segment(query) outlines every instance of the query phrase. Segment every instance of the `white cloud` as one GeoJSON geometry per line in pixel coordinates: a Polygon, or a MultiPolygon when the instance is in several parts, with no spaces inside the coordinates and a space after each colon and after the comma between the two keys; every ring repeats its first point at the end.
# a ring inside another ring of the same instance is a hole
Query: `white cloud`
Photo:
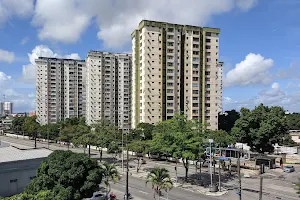
{"type": "Polygon", "coordinates": [[[206,25],[212,16],[232,11],[234,9],[238,9],[246,11],[256,5],[257,0],[202,0],[186,0],[184,3],[184,10],[182,10],[183,2],[180,0],[174,0],[170,1],[166,0],[134,0],[118,1],[96,0],[37,0],[32,24],[38,27],[38,35],[41,40],[49,40],[67,43],[72,43],[76,42],[84,31],[91,23],[95,18],[99,31],[97,34],[98,38],[103,41],[107,48],[121,48],[130,41],[130,35],[133,30],[138,27],[138,24],[141,20],[146,19],[172,22],[177,23],[199,25],[206,25]]]}
{"type": "Polygon", "coordinates": [[[25,37],[21,40],[20,44],[23,45],[27,44],[28,40],[29,42],[29,37],[25,37]]]}
{"type": "Polygon", "coordinates": [[[5,82],[3,81],[11,80],[11,76],[6,75],[5,73],[0,71],[0,83],[5,82]]]}
{"type": "Polygon", "coordinates": [[[1,0],[0,3],[0,27],[4,25],[9,19],[15,16],[20,18],[29,17],[33,12],[34,4],[34,0],[1,0]]]}
{"type": "Polygon", "coordinates": [[[36,66],[35,59],[37,59],[39,57],[56,57],[61,58],[76,59],[80,59],[80,56],[76,53],[74,53],[67,55],[62,56],[54,52],[46,46],[42,45],[38,45],[40,46],[36,46],[32,51],[32,53],[28,53],[30,64],[28,64],[23,66],[21,80],[25,82],[33,82],[35,81],[36,71],[36,66]]]}
{"type": "Polygon", "coordinates": [[[272,76],[269,70],[272,68],[274,63],[272,59],[266,59],[262,56],[259,54],[249,53],[242,62],[236,64],[235,68],[231,70],[225,75],[224,80],[224,85],[225,87],[232,86],[245,86],[257,84],[267,84],[271,82],[272,80],[272,76]]]}
{"type": "Polygon", "coordinates": [[[267,106],[281,106],[286,110],[288,110],[292,112],[300,112],[300,88],[296,88],[290,93],[288,93],[282,89],[281,88],[279,83],[275,82],[274,82],[269,89],[266,89],[261,91],[255,96],[249,99],[242,100],[238,101],[233,100],[229,97],[223,100],[224,110],[236,109],[238,110],[243,107],[247,108],[252,109],[256,106],[262,103],[267,106]]]}
{"type": "Polygon", "coordinates": [[[14,61],[15,57],[14,52],[7,51],[2,49],[0,49],[0,62],[3,61],[3,62],[12,63],[14,61]]]}

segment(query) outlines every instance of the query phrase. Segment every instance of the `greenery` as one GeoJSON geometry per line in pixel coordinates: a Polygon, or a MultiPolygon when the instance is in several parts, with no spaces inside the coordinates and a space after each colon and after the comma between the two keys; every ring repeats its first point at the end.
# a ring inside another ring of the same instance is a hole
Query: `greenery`
{"type": "Polygon", "coordinates": [[[273,145],[276,143],[281,143],[283,139],[288,133],[288,128],[284,110],[280,107],[268,107],[261,104],[251,111],[249,109],[243,108],[241,110],[241,117],[236,121],[234,126],[231,132],[235,137],[238,142],[246,143],[254,150],[260,153],[269,152],[273,152],[274,150],[273,145]]]}
{"type": "Polygon", "coordinates": [[[289,130],[300,130],[300,113],[294,113],[286,115],[287,121],[287,125],[289,130]]]}
{"type": "Polygon", "coordinates": [[[103,177],[103,181],[107,188],[107,195],[111,190],[110,184],[111,182],[115,183],[118,182],[121,178],[119,173],[116,168],[115,165],[107,163],[105,163],[102,165],[103,177]]]}
{"type": "Polygon", "coordinates": [[[66,199],[79,199],[91,197],[93,194],[93,192],[98,190],[104,174],[104,170],[98,164],[96,160],[88,158],[86,155],[74,153],[70,151],[55,151],[47,157],[48,158],[43,161],[40,166],[37,173],[37,177],[31,181],[29,185],[25,188],[24,193],[31,195],[36,195],[43,191],[49,191],[45,193],[54,199],[58,199],[62,200],[66,199]]]}
{"type": "MultiPolygon", "coordinates": [[[[165,189],[168,191],[170,191],[171,190],[173,186],[173,182],[171,180],[169,172],[167,169],[158,167],[154,167],[149,173],[146,178],[146,184],[150,182],[152,185],[152,189],[156,190],[157,188],[158,196],[160,199],[161,191],[161,190],[165,189]]],[[[154,190],[154,197],[155,199],[155,194],[156,192],[154,190]]]]}
{"type": "Polygon", "coordinates": [[[219,130],[223,130],[227,132],[228,133],[230,132],[236,121],[237,120],[240,118],[240,113],[235,110],[230,110],[232,111],[225,111],[224,114],[220,115],[219,114],[218,123],[218,128],[219,130]]]}

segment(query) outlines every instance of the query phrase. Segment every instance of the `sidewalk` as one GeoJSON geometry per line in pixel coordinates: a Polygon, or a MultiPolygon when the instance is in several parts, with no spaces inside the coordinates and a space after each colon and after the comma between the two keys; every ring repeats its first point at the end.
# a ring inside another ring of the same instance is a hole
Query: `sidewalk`
{"type": "MultiPolygon", "coordinates": [[[[189,183],[184,183],[176,182],[176,177],[174,177],[172,176],[171,178],[173,182],[173,187],[182,189],[188,191],[196,193],[198,193],[209,196],[220,196],[224,195],[228,193],[228,190],[224,188],[222,188],[221,192],[211,192],[210,193],[209,188],[198,185],[193,185],[189,183]]],[[[136,169],[137,168],[130,168],[129,171],[129,176],[135,177],[136,178],[143,179],[145,180],[149,172],[144,171],[144,169],[142,166],[140,170],[137,174],[136,169]]],[[[126,168],[123,172],[121,167],[117,167],[118,170],[122,177],[125,177],[126,175],[126,168]]]]}

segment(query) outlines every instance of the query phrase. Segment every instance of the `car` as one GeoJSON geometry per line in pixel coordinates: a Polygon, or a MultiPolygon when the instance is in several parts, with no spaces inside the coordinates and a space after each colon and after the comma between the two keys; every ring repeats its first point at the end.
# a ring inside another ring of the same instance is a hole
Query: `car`
{"type": "Polygon", "coordinates": [[[289,173],[296,171],[295,170],[294,166],[284,166],[283,169],[284,172],[289,173]]]}
{"type": "Polygon", "coordinates": [[[104,200],[108,199],[107,195],[105,193],[99,192],[94,192],[92,198],[91,196],[90,200],[104,200]]]}

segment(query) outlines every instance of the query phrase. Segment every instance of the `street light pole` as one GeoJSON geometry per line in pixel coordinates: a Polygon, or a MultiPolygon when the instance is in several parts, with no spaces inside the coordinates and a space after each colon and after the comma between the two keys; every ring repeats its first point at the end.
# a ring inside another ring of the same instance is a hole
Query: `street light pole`
{"type": "Polygon", "coordinates": [[[126,143],[127,149],[126,147],[127,152],[126,167],[127,168],[126,173],[126,200],[129,200],[129,159],[128,144],[128,129],[126,132],[126,137],[127,141],[126,143]]]}
{"type": "Polygon", "coordinates": [[[211,188],[213,187],[213,183],[212,168],[212,150],[211,146],[213,142],[213,139],[209,139],[210,147],[210,174],[211,184],[211,188]]]}

